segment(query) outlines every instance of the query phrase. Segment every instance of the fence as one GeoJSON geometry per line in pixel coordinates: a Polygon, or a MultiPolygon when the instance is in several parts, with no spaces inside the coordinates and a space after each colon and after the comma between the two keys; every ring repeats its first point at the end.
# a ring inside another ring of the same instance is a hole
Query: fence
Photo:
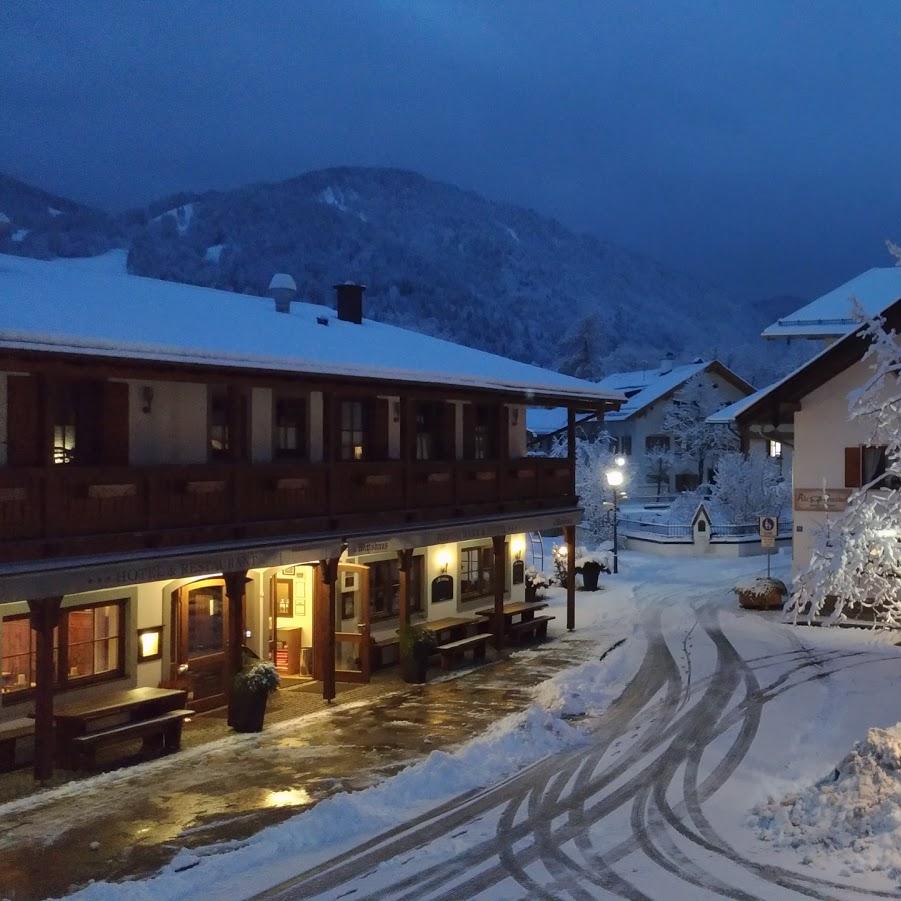
{"type": "MultiPolygon", "coordinates": [[[[652,536],[665,539],[679,539],[690,542],[694,540],[694,531],[691,524],[676,524],[654,520],[646,520],[630,517],[620,517],[618,523],[620,532],[627,537],[632,536],[638,538],[652,536]]],[[[710,524],[710,540],[729,539],[756,538],[759,533],[759,522],[738,524],[710,524]]],[[[778,522],[778,532],[780,536],[790,534],[792,530],[792,520],[781,518],[778,522]]]]}

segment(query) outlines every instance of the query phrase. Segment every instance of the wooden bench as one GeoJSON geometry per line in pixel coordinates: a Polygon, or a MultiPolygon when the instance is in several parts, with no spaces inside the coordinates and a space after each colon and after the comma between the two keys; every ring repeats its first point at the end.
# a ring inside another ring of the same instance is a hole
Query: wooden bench
{"type": "Polygon", "coordinates": [[[447,670],[455,660],[463,657],[468,650],[472,650],[474,660],[484,659],[486,651],[486,645],[491,636],[486,633],[481,633],[437,646],[435,650],[440,656],[440,662],[442,670],[447,670]]]}
{"type": "Polygon", "coordinates": [[[33,736],[35,727],[34,719],[23,717],[0,723],[0,772],[12,770],[15,765],[15,749],[16,741],[20,738],[33,736]]]}
{"type": "Polygon", "coordinates": [[[127,723],[106,728],[75,737],[71,740],[72,764],[74,769],[80,769],[83,761],[93,767],[95,753],[97,748],[131,739],[143,738],[143,752],[158,754],[174,752],[180,748],[182,728],[185,718],[194,715],[194,710],[180,709],[167,712],[151,718],[127,723]]]}
{"type": "Polygon", "coordinates": [[[377,669],[399,661],[399,638],[389,636],[378,640],[373,638],[370,639],[372,656],[372,668],[377,669]]]}
{"type": "Polygon", "coordinates": [[[545,639],[547,636],[547,631],[548,623],[556,617],[548,615],[543,615],[515,623],[509,626],[507,631],[511,636],[524,641],[534,639],[545,639]]]}

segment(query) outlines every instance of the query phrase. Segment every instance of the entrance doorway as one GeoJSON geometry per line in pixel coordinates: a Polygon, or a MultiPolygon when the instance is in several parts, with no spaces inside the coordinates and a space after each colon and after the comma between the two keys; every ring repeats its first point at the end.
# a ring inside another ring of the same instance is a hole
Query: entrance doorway
{"type": "Polygon", "coordinates": [[[188,688],[191,707],[199,711],[211,709],[226,704],[228,610],[224,579],[209,579],[187,584],[174,592],[173,606],[174,640],[173,667],[172,680],[188,688]]]}

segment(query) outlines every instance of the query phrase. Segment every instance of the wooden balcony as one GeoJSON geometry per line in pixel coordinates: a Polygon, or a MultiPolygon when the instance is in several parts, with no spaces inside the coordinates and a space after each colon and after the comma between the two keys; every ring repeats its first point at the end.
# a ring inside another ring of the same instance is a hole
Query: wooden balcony
{"type": "Polygon", "coordinates": [[[357,463],[222,464],[143,467],[92,467],[0,468],[0,560],[15,561],[200,544],[210,542],[330,532],[462,518],[544,510],[574,505],[571,464],[567,459],[526,458],[501,462],[357,463]]]}

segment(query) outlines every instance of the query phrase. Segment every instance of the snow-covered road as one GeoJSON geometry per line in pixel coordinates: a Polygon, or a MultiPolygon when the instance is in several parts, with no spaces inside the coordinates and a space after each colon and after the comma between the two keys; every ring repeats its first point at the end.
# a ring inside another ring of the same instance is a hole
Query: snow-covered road
{"type": "Polygon", "coordinates": [[[758,841],[745,823],[751,803],[800,779],[817,777],[842,756],[865,723],[901,719],[896,687],[901,660],[897,650],[866,633],[792,629],[766,615],[738,612],[728,595],[728,579],[748,563],[713,566],[693,560],[692,566],[669,564],[668,578],[636,584],[632,598],[644,640],[641,663],[622,695],[589,726],[589,742],[548,756],[503,782],[424,814],[300,875],[265,894],[265,898],[387,898],[400,899],[523,898],[740,899],[898,897],[898,886],[883,875],[853,876],[836,861],[804,866],[758,841]],[[870,697],[864,711],[859,701],[861,690],[870,697]]]}

